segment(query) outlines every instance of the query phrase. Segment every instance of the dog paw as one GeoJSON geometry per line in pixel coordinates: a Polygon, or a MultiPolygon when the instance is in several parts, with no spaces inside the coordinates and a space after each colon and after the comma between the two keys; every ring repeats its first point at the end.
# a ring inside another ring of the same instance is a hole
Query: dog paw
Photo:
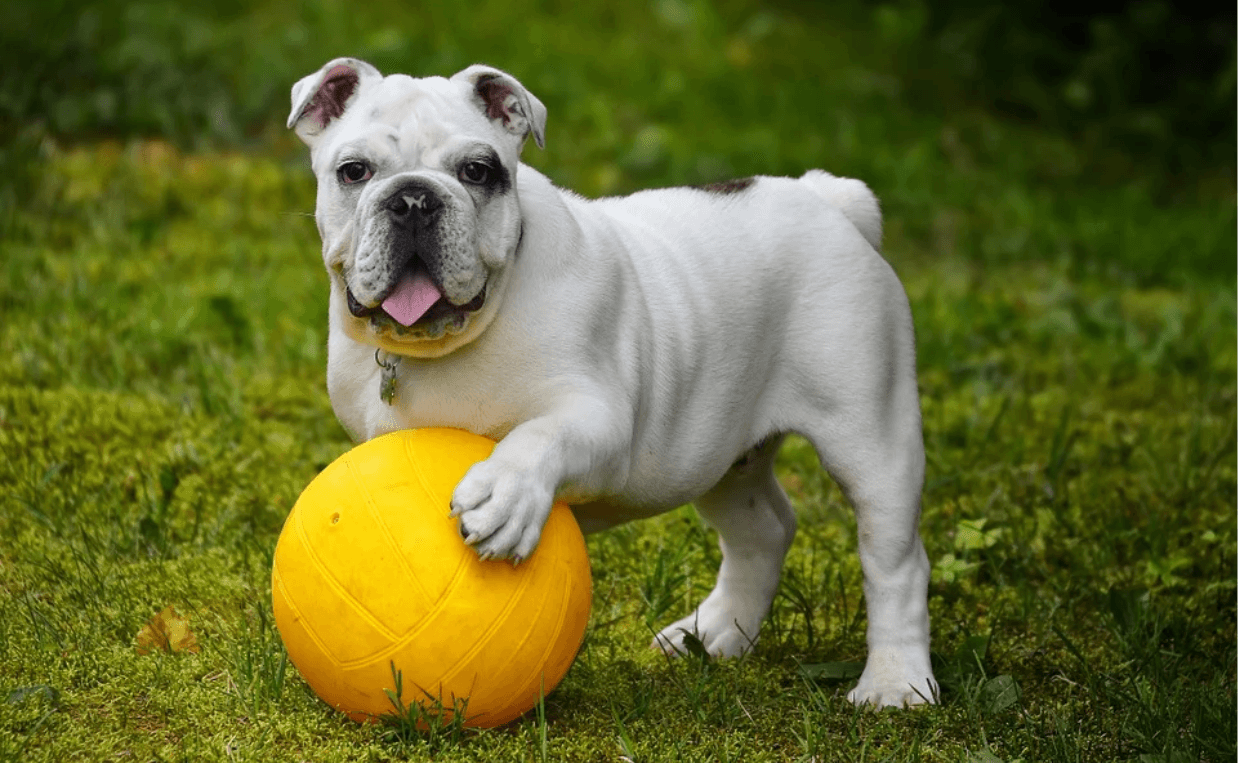
{"type": "Polygon", "coordinates": [[[929,704],[938,704],[939,690],[926,657],[909,658],[905,655],[893,650],[870,653],[864,670],[856,687],[847,694],[847,699],[857,706],[888,707],[910,707],[929,704]]]}
{"type": "Polygon", "coordinates": [[[743,602],[726,601],[721,597],[712,594],[695,612],[669,625],[656,635],[650,646],[672,656],[691,653],[690,640],[694,637],[709,655],[716,658],[738,657],[752,650],[755,645],[763,612],[756,614],[755,607],[744,606],[743,602]]]}
{"type": "Polygon", "coordinates": [[[473,466],[456,487],[451,503],[451,515],[458,518],[461,535],[483,559],[510,558],[519,561],[527,558],[536,546],[553,501],[553,491],[523,471],[490,459],[473,466]]]}

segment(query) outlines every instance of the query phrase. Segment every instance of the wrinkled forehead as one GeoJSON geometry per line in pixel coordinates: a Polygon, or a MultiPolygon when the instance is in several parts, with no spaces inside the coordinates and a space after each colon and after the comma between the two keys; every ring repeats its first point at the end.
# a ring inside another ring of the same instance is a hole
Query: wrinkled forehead
{"type": "MultiPolygon", "coordinates": [[[[469,87],[441,77],[416,78],[397,74],[385,77],[380,83],[363,91],[341,120],[329,153],[335,153],[360,141],[375,149],[394,151],[415,162],[432,161],[435,154],[461,142],[483,140],[505,145],[502,135],[488,120],[479,106],[471,102],[469,87]]],[[[496,145],[503,152],[506,146],[496,145]]]]}
{"type": "Polygon", "coordinates": [[[417,79],[404,75],[392,75],[387,77],[376,87],[365,105],[368,119],[373,122],[412,131],[436,143],[462,133],[482,135],[491,133],[490,125],[477,106],[469,102],[467,89],[459,83],[440,77],[417,79]]]}

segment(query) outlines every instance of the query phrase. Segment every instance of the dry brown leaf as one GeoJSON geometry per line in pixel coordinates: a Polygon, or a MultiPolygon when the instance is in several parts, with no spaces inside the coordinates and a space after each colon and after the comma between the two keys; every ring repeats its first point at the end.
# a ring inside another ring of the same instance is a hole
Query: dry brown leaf
{"type": "Polygon", "coordinates": [[[147,655],[155,651],[172,652],[184,652],[199,653],[200,649],[195,635],[190,628],[188,619],[179,615],[172,606],[167,606],[140,629],[137,635],[137,651],[139,655],[147,655]]]}

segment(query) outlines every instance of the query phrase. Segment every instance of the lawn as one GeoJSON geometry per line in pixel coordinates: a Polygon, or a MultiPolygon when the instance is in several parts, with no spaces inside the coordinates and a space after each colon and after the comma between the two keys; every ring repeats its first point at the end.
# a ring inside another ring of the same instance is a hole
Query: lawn
{"type": "MultiPolygon", "coordinates": [[[[1010,72],[1015,107],[978,86],[949,52],[924,3],[817,10],[809,4],[664,0],[643,4],[347,4],[226,3],[210,16],[165,3],[10,4],[1,14],[0,121],[0,651],[0,761],[526,761],[1234,761],[1236,754],[1236,331],[1232,23],[1228,73],[1186,84],[1150,107],[1133,86],[1106,106],[1046,107],[1080,92],[1010,72]],[[887,257],[907,286],[915,319],[928,466],[922,533],[934,568],[929,600],[942,705],[913,711],[857,711],[843,699],[864,656],[864,615],[852,511],[801,440],[788,442],[778,468],[801,522],[777,599],[754,654],[740,661],[668,660],[647,647],[654,631],[691,609],[712,586],[720,551],[691,508],[589,537],[595,601],[578,661],[541,709],[500,730],[418,732],[407,724],[357,726],[320,703],[287,660],[271,619],[270,560],[283,520],[305,484],[351,444],[331,412],[324,381],[327,285],[313,219],[314,187],[303,146],[283,129],[291,83],[336,55],[360,55],[386,71],[449,74],[479,59],[513,72],[549,107],[546,150],[528,146],[524,159],[562,185],[592,196],[754,174],[798,174],[813,166],[866,180],[884,204],[887,257]],[[188,619],[193,648],[146,649],[142,629],[167,606],[188,619]],[[1211,113],[1189,98],[1214,84],[1231,122],[1210,136],[1211,113]]],[[[1134,39],[1143,19],[1115,25],[1134,39]]]]}

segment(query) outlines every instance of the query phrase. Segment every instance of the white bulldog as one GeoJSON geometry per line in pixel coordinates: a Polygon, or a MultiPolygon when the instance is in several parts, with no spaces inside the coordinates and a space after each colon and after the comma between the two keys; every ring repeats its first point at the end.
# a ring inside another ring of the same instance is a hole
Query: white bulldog
{"type": "Polygon", "coordinates": [[[715,588],[694,612],[660,631],[654,645],[680,652],[691,633],[715,656],[736,656],[751,648],[774,596],[797,520],[772,470],[779,444],[790,431],[805,436],[855,507],[868,613],[868,661],[850,698],[854,703],[898,706],[934,702],[937,691],[929,660],[928,560],[918,533],[924,462],[911,314],[902,285],[880,254],[881,220],[876,199],[862,182],[814,170],[797,179],[760,177],[700,188],[675,188],[591,201],[560,189],[518,159],[528,134],[542,147],[547,109],[514,78],[493,68],[474,65],[448,79],[386,76],[364,61],[343,57],[295,83],[289,124],[310,148],[318,184],[316,217],[330,282],[328,387],[335,413],[355,440],[410,427],[457,427],[499,440],[491,458],[472,467],[454,491],[452,508],[464,537],[483,557],[522,560],[534,550],[555,495],[569,501],[584,532],[592,532],[691,503],[718,533],[723,557],[715,588]]]}

